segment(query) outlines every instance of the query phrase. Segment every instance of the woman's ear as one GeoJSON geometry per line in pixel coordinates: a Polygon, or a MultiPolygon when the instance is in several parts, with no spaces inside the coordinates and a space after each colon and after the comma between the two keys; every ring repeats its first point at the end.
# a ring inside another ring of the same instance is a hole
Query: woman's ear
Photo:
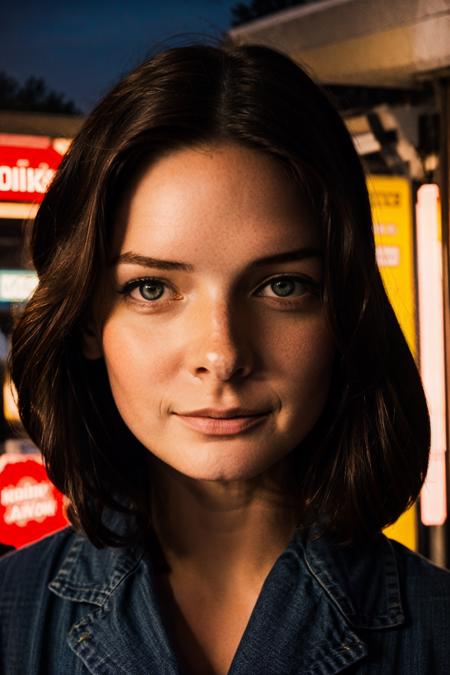
{"type": "Polygon", "coordinates": [[[103,357],[103,353],[99,328],[93,320],[89,320],[82,330],[81,338],[82,344],[82,351],[85,358],[89,360],[95,360],[103,357]]]}

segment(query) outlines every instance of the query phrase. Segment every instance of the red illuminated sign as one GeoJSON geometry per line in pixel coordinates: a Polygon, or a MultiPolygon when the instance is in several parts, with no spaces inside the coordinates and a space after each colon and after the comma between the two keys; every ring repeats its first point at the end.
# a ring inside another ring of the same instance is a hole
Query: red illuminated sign
{"type": "Polygon", "coordinates": [[[28,147],[8,145],[0,145],[0,201],[41,202],[51,180],[63,156],[52,147],[28,147]]]}
{"type": "Polygon", "coordinates": [[[37,540],[66,526],[68,522],[64,514],[63,503],[63,496],[53,485],[49,480],[39,454],[8,454],[0,455],[0,542],[17,548],[37,540]]]}

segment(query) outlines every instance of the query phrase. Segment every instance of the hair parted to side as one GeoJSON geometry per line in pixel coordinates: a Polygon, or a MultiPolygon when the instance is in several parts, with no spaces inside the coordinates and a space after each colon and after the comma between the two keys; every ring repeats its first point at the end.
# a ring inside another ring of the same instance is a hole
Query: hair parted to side
{"type": "Polygon", "coordinates": [[[325,513],[327,526],[344,539],[375,532],[395,519],[416,499],[426,472],[429,447],[429,420],[420,379],[413,359],[388,300],[376,264],[370,206],[363,172],[351,139],[337,112],[311,78],[286,56],[263,46],[189,46],[171,48],[149,59],[121,81],[93,110],[62,162],[35,219],[31,245],[39,282],[13,333],[11,368],[24,427],[43,453],[52,482],[71,500],[70,519],[96,546],[133,544],[147,536],[151,527],[150,508],[151,475],[148,469],[148,453],[128,431],[114,404],[103,360],[90,361],[83,357],[81,339],[95,291],[107,265],[117,202],[140,166],[176,149],[208,143],[231,142],[258,149],[283,163],[309,199],[322,232],[324,255],[324,301],[335,338],[337,354],[332,388],[327,405],[315,427],[298,449],[298,484],[304,506],[301,522],[309,524],[325,513]],[[122,534],[109,528],[103,516],[108,509],[127,512],[134,527],[122,534]]]}

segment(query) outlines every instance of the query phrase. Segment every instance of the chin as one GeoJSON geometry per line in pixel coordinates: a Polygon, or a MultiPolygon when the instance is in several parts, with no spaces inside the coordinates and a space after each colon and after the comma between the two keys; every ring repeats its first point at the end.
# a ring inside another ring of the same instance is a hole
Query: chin
{"type": "Polygon", "coordinates": [[[222,455],[219,459],[216,454],[212,457],[202,459],[197,455],[195,462],[190,458],[189,462],[181,462],[177,465],[171,464],[177,471],[195,480],[224,482],[243,481],[248,481],[256,478],[272,468],[272,466],[280,461],[280,457],[275,457],[271,459],[252,456],[252,453],[247,453],[238,457],[225,457],[222,455]]]}

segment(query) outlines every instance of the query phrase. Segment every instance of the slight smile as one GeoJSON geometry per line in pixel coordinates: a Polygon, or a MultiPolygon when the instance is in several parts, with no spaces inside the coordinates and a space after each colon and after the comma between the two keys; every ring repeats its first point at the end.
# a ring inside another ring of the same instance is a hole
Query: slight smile
{"type": "Polygon", "coordinates": [[[202,411],[184,414],[179,412],[177,416],[185,425],[194,430],[208,435],[223,436],[235,435],[246,431],[266,421],[271,412],[255,413],[245,413],[230,415],[231,411],[218,411],[211,414],[206,414],[202,411]]]}

